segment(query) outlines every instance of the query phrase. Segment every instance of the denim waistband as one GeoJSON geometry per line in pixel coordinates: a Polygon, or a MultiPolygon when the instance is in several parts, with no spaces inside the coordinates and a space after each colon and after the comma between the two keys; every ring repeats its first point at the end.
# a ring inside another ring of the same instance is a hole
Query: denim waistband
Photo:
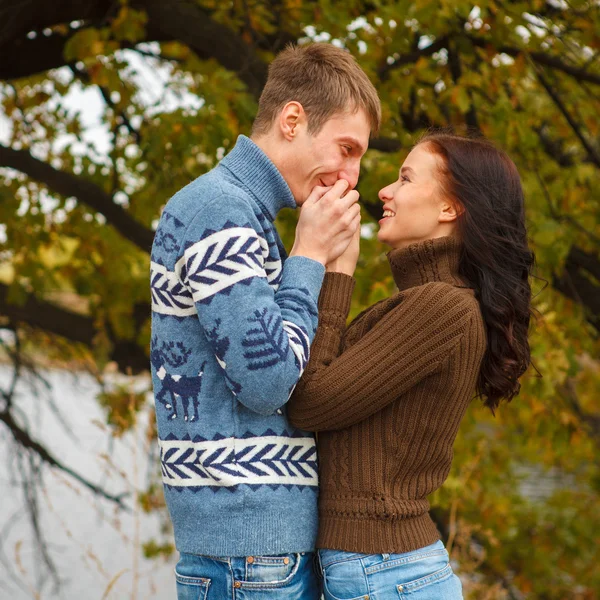
{"type": "Polygon", "coordinates": [[[317,552],[320,568],[322,569],[332,564],[358,559],[362,560],[364,568],[368,568],[383,562],[387,563],[388,561],[409,562],[437,554],[446,553],[445,545],[439,540],[433,544],[413,551],[405,553],[387,553],[367,554],[351,552],[341,550],[325,549],[319,549],[317,552]]]}

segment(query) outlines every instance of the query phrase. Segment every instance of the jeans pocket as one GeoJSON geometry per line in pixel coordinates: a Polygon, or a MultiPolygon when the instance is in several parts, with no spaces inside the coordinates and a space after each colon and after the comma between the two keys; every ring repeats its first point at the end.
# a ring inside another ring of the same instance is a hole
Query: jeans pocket
{"type": "Polygon", "coordinates": [[[359,559],[349,559],[323,566],[323,584],[326,600],[362,600],[369,594],[369,590],[366,579],[362,563],[359,559]]]}
{"type": "Polygon", "coordinates": [[[244,581],[241,582],[244,588],[254,588],[259,587],[268,588],[285,586],[290,582],[299,568],[300,558],[300,554],[287,554],[289,555],[271,556],[254,556],[246,558],[245,576],[244,581]]]}
{"type": "Polygon", "coordinates": [[[180,574],[175,569],[175,574],[177,594],[177,600],[206,600],[211,581],[209,578],[184,576],[180,574]]]}
{"type": "Polygon", "coordinates": [[[444,600],[457,600],[462,599],[462,594],[460,582],[453,572],[450,563],[442,568],[417,579],[401,583],[397,585],[399,599],[404,600],[444,600]]]}

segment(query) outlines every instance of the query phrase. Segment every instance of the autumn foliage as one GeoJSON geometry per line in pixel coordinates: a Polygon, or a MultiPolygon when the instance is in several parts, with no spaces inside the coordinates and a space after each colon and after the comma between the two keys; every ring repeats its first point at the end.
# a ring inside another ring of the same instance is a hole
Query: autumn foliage
{"type": "MultiPolygon", "coordinates": [[[[383,247],[373,235],[381,210],[376,191],[396,178],[398,167],[414,141],[431,126],[480,131],[508,152],[519,168],[525,188],[530,239],[536,254],[535,306],[539,316],[531,332],[533,368],[524,376],[521,395],[492,415],[475,400],[462,425],[450,478],[431,499],[433,512],[463,579],[467,599],[599,598],[598,535],[600,528],[600,339],[600,10],[596,1],[509,1],[391,0],[335,2],[331,0],[168,0],[57,2],[47,11],[40,0],[11,11],[11,19],[0,27],[0,252],[0,327],[19,333],[23,351],[44,360],[138,373],[148,368],[149,318],[149,250],[156,221],[169,195],[217,164],[242,132],[248,135],[270,59],[287,43],[320,40],[342,45],[354,54],[379,91],[383,110],[383,129],[365,156],[359,183],[363,213],[363,236],[352,315],[394,291],[383,247]]],[[[99,398],[116,436],[135,423],[134,413],[144,403],[119,390],[99,398]]],[[[12,401],[0,402],[2,424],[21,444],[12,401]]],[[[278,225],[288,247],[292,244],[296,214],[290,211],[279,216],[278,225]]],[[[145,510],[164,510],[155,487],[142,498],[145,510]]],[[[148,553],[159,556],[171,551],[168,536],[149,546],[148,553]]],[[[8,0],[0,0],[0,14],[8,9],[8,0]]]]}

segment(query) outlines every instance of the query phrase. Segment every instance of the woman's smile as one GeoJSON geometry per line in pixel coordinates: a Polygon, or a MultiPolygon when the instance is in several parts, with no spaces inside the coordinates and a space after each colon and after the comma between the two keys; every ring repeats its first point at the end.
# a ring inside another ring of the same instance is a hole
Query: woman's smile
{"type": "Polygon", "coordinates": [[[392,218],[396,216],[396,213],[390,209],[384,207],[383,216],[379,221],[380,224],[384,222],[388,219],[392,218]]]}

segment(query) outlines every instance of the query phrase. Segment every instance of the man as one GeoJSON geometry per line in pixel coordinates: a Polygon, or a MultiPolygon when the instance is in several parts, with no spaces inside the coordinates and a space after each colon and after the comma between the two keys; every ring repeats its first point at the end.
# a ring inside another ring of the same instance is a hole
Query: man
{"type": "Polygon", "coordinates": [[[355,186],[370,134],[379,128],[380,106],[376,91],[350,54],[326,43],[285,49],[272,63],[250,139],[241,135],[232,151],[212,170],[178,192],[165,206],[154,240],[151,271],[152,313],[151,361],[165,497],[173,523],[176,545],[181,555],[176,571],[178,598],[207,598],[247,598],[318,598],[311,553],[316,539],[318,482],[315,442],[311,435],[293,428],[286,419],[285,405],[306,364],[317,323],[317,301],[326,265],[344,251],[361,222],[355,186]],[[302,206],[293,247],[288,259],[273,222],[280,208],[302,206]]]}

